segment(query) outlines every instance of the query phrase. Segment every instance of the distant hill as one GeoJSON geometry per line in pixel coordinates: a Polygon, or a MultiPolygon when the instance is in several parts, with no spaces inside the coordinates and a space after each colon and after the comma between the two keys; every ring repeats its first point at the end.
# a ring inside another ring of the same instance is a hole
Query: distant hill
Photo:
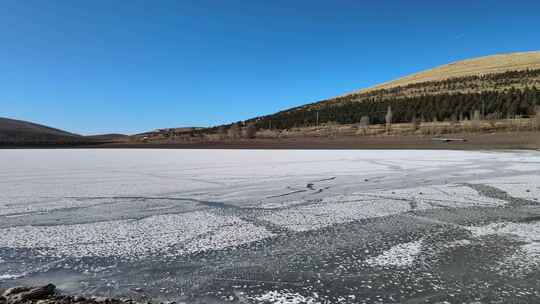
{"type": "Polygon", "coordinates": [[[0,145],[6,146],[19,145],[63,145],[96,144],[106,142],[118,142],[129,137],[121,134],[110,134],[87,136],[83,136],[58,129],[31,122],[0,117],[0,145]]]}
{"type": "Polygon", "coordinates": [[[72,133],[42,125],[25,121],[6,118],[0,118],[0,143],[15,143],[19,144],[36,143],[45,143],[72,142],[77,142],[84,141],[84,137],[77,134],[72,133]]]}

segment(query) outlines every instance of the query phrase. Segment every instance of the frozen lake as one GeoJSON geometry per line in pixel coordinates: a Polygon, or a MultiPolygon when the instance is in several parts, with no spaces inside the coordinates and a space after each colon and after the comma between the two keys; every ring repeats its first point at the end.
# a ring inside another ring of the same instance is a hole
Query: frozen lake
{"type": "Polygon", "coordinates": [[[397,150],[305,150],[108,150],[92,149],[52,150],[0,150],[0,286],[53,282],[63,291],[192,302],[285,303],[480,303],[516,301],[526,303],[540,301],[540,153],[531,151],[487,152],[397,150]]]}

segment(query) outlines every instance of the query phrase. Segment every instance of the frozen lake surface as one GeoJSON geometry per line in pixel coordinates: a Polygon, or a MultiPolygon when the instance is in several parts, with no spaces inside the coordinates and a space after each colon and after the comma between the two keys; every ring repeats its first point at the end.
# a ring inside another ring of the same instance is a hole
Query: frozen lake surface
{"type": "Polygon", "coordinates": [[[473,303],[538,303],[540,296],[540,153],[531,151],[489,152],[390,150],[333,151],[253,150],[107,150],[92,149],[52,150],[0,150],[0,287],[51,282],[66,292],[203,303],[473,303]]]}

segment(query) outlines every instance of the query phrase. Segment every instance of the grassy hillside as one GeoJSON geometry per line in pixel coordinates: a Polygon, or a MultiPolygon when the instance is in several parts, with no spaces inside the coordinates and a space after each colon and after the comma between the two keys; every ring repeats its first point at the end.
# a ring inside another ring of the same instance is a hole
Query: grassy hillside
{"type": "Polygon", "coordinates": [[[183,130],[167,129],[142,134],[138,141],[159,142],[210,142],[234,140],[242,138],[269,138],[332,137],[336,134],[363,135],[396,134],[440,134],[475,131],[482,132],[493,132],[505,130],[540,130],[540,51],[489,56],[461,61],[434,68],[366,89],[266,115],[231,124],[202,129],[183,130]],[[391,124],[401,124],[389,132],[385,124],[389,107],[392,113],[391,124]]]}
{"type": "Polygon", "coordinates": [[[530,116],[536,113],[536,106],[540,105],[540,51],[491,56],[463,61],[439,67],[371,88],[287,110],[275,114],[254,118],[246,122],[256,124],[258,129],[288,129],[294,127],[307,127],[325,123],[352,124],[361,122],[362,118],[369,118],[370,123],[384,123],[387,110],[390,106],[393,113],[392,122],[434,121],[471,119],[477,110],[482,117],[494,117],[505,118],[519,116],[530,116]]]}
{"type": "Polygon", "coordinates": [[[416,83],[439,81],[451,78],[457,78],[471,76],[479,76],[489,74],[495,74],[510,71],[520,71],[528,69],[540,69],[540,51],[524,52],[506,54],[502,54],[476,58],[455,62],[417,73],[395,80],[352,93],[365,93],[376,90],[393,88],[399,86],[405,86],[416,83]]]}

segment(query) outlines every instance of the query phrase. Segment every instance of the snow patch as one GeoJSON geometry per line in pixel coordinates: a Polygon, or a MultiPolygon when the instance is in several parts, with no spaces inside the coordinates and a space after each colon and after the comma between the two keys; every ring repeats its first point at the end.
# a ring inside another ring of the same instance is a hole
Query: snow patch
{"type": "Polygon", "coordinates": [[[339,196],[324,199],[321,203],[278,211],[260,218],[293,231],[299,232],[323,228],[335,224],[351,222],[356,220],[380,217],[401,213],[410,210],[410,205],[406,202],[398,200],[393,200],[368,197],[361,195],[355,195],[351,196],[339,196]]]}
{"type": "Polygon", "coordinates": [[[285,290],[280,291],[270,291],[258,296],[248,297],[252,300],[254,300],[258,303],[287,304],[314,304],[321,303],[314,298],[309,296],[303,296],[298,293],[292,292],[285,290]]]}
{"type": "Polygon", "coordinates": [[[0,281],[8,280],[12,279],[16,279],[22,277],[23,277],[23,275],[11,274],[1,274],[0,277],[0,281]]]}
{"type": "Polygon", "coordinates": [[[473,243],[469,240],[465,239],[460,239],[462,240],[457,240],[450,242],[445,246],[449,248],[460,247],[464,247],[472,244],[473,243]]]}
{"type": "Polygon", "coordinates": [[[487,235],[500,234],[505,234],[512,235],[518,238],[523,241],[530,243],[539,241],[540,229],[540,222],[523,223],[503,222],[498,223],[493,223],[483,226],[469,226],[468,228],[472,233],[475,237],[479,237],[487,235]]]}
{"type": "Polygon", "coordinates": [[[481,237],[491,235],[506,235],[524,243],[524,244],[520,246],[520,251],[508,257],[503,263],[513,267],[508,268],[511,269],[533,270],[540,266],[540,222],[526,223],[500,222],[478,227],[473,226],[467,227],[475,237],[481,237]]]}
{"type": "Polygon", "coordinates": [[[370,266],[378,266],[383,267],[387,266],[406,267],[412,266],[415,259],[420,253],[422,248],[422,240],[417,240],[419,241],[415,241],[396,245],[385,251],[381,254],[375,257],[368,258],[365,263],[370,266]]]}
{"type": "Polygon", "coordinates": [[[225,216],[217,215],[207,212],[198,211],[179,215],[164,215],[154,216],[140,220],[125,220],[71,225],[49,226],[26,226],[0,229],[0,247],[17,248],[33,248],[45,255],[78,257],[93,256],[105,257],[110,256],[133,259],[154,254],[180,255],[244,244],[272,236],[264,227],[259,227],[233,216],[225,216]]]}
{"type": "Polygon", "coordinates": [[[450,185],[430,186],[393,190],[389,190],[374,192],[356,193],[348,195],[341,195],[324,198],[321,202],[299,207],[292,207],[265,215],[260,218],[293,231],[304,231],[323,228],[335,224],[345,223],[359,220],[393,215],[413,210],[423,210],[439,208],[458,208],[474,206],[492,207],[506,205],[506,201],[480,196],[477,191],[466,186],[451,184],[450,185]]]}

